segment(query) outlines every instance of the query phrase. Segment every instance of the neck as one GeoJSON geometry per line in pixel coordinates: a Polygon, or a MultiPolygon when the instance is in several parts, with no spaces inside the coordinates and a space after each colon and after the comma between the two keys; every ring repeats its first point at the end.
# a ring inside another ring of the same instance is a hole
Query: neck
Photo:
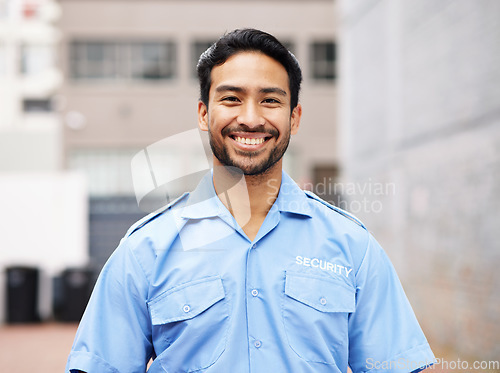
{"type": "Polygon", "coordinates": [[[219,198],[234,217],[237,222],[250,239],[254,239],[267,214],[274,203],[277,197],[280,188],[282,176],[281,169],[281,162],[277,162],[274,166],[263,174],[255,175],[244,175],[240,172],[235,172],[229,168],[225,167],[214,167],[213,181],[216,192],[219,198]]]}

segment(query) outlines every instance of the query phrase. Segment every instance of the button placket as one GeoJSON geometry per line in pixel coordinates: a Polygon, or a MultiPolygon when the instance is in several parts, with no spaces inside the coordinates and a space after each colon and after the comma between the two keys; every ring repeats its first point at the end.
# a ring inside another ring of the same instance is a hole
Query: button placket
{"type": "Polygon", "coordinates": [[[256,267],[257,244],[253,243],[248,246],[247,272],[246,274],[248,287],[247,292],[248,301],[246,302],[247,306],[247,329],[249,333],[248,338],[248,342],[250,347],[250,359],[257,359],[261,354],[260,349],[262,349],[262,341],[258,339],[261,333],[259,313],[263,313],[261,309],[262,305],[258,300],[261,296],[261,292],[260,288],[261,284],[261,279],[257,277],[255,269],[256,267]]]}

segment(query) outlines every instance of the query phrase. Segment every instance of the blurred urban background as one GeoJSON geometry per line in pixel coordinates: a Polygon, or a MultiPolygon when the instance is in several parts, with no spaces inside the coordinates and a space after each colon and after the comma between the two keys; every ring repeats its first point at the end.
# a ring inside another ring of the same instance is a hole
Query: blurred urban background
{"type": "MultiPolygon", "coordinates": [[[[496,238],[500,224],[500,2],[496,0],[233,0],[0,0],[0,355],[0,368],[14,359],[4,346],[26,346],[29,331],[16,339],[14,325],[36,323],[41,336],[63,331],[69,344],[58,348],[62,370],[76,324],[57,324],[78,321],[97,274],[130,225],[148,212],[136,199],[131,167],[134,157],[153,144],[197,127],[198,88],[195,69],[199,55],[224,32],[243,27],[257,27],[278,36],[297,57],[305,74],[301,100],[304,112],[300,133],[293,138],[285,160],[285,168],[299,184],[358,216],[369,227],[393,261],[419,320],[437,356],[472,361],[499,361],[500,347],[500,240],[496,238]]],[[[173,170],[203,169],[210,156],[200,155],[199,141],[170,141],[164,155],[173,170]]],[[[171,186],[169,198],[177,196],[188,185],[179,180],[171,186]]],[[[56,371],[37,365],[38,371],[56,371]]],[[[207,138],[201,136],[206,151],[207,138]]]]}

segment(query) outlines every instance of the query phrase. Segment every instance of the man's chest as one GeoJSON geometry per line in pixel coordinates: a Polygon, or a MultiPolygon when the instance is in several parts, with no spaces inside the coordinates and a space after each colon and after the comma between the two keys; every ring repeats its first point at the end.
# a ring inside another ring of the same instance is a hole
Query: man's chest
{"type": "Polygon", "coordinates": [[[344,250],[339,244],[325,238],[319,239],[312,234],[308,234],[306,227],[289,226],[280,223],[265,235],[251,243],[237,232],[193,249],[185,250],[180,240],[176,240],[169,251],[158,257],[148,305],[152,316],[154,345],[157,351],[165,351],[166,356],[183,354],[185,347],[193,344],[207,351],[203,355],[207,363],[226,350],[243,345],[245,354],[254,350],[273,355],[285,351],[290,354],[286,359],[297,358],[297,352],[302,360],[320,361],[324,364],[333,364],[335,354],[341,354],[335,359],[344,359],[344,348],[337,348],[347,340],[347,315],[355,310],[355,290],[352,269],[344,250]],[[315,341],[326,341],[311,349],[315,341]],[[203,339],[195,343],[194,337],[203,339]]]}
{"type": "Polygon", "coordinates": [[[188,232],[181,232],[171,246],[159,249],[151,284],[150,298],[153,298],[173,287],[200,279],[218,276],[227,284],[228,290],[236,293],[247,284],[260,283],[273,295],[283,291],[286,273],[295,273],[308,277],[324,279],[354,288],[355,282],[348,244],[342,237],[330,237],[317,231],[309,221],[291,222],[286,220],[280,222],[263,235],[259,233],[256,240],[250,242],[247,237],[235,230],[219,226],[224,223],[214,221],[211,226],[204,225],[202,230],[194,224],[188,232]],[[206,240],[201,237],[190,237],[195,233],[208,236],[206,240]],[[211,236],[209,232],[217,232],[216,237],[211,236]]]}

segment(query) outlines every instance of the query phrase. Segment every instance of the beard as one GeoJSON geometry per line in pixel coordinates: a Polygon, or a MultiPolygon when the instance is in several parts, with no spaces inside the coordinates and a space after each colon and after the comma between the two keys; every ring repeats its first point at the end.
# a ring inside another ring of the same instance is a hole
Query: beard
{"type": "MultiPolygon", "coordinates": [[[[243,174],[251,176],[264,174],[269,170],[282,158],[288,147],[291,135],[290,128],[283,134],[282,139],[277,142],[275,147],[271,151],[268,156],[261,160],[257,160],[261,155],[261,151],[253,152],[248,152],[237,150],[236,159],[232,158],[229,153],[228,146],[220,141],[216,141],[212,135],[211,131],[209,131],[209,140],[210,146],[214,155],[224,166],[235,167],[241,170],[243,174]]],[[[269,134],[274,138],[278,138],[279,132],[274,129],[268,130],[260,129],[250,131],[246,128],[226,128],[221,131],[222,138],[226,137],[229,132],[241,130],[245,132],[256,132],[269,134]]]]}

